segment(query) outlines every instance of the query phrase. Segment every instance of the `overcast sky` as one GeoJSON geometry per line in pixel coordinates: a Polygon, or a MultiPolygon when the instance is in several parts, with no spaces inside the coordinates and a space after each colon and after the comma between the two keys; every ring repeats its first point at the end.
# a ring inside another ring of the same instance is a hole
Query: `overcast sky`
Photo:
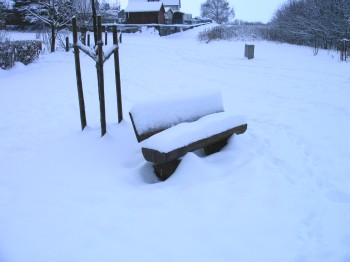
{"type": "MultiPolygon", "coordinates": [[[[240,20],[255,22],[253,21],[267,22],[270,20],[274,12],[282,3],[286,2],[286,0],[264,0],[266,1],[258,0],[228,0],[231,7],[234,6],[235,11],[236,15],[235,19],[242,19],[240,20]]],[[[181,4],[182,6],[181,11],[186,13],[190,13],[194,16],[199,16],[200,12],[200,7],[201,3],[205,2],[205,0],[181,0],[181,4]]],[[[120,0],[122,10],[127,6],[128,0],[120,0]]]]}

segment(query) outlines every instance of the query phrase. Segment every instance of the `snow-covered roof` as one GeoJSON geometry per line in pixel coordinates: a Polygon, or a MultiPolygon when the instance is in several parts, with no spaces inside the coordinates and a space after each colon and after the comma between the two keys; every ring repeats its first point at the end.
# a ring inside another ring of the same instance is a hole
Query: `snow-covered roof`
{"type": "Polygon", "coordinates": [[[171,8],[170,7],[166,7],[165,10],[166,13],[169,11],[173,12],[171,8]]]}
{"type": "MultiPolygon", "coordinates": [[[[165,6],[177,6],[177,5],[181,7],[181,1],[179,0],[160,0],[161,3],[162,1],[165,6]]],[[[142,2],[148,2],[148,0],[129,0],[129,3],[142,2]]]]}
{"type": "Polygon", "coordinates": [[[162,0],[165,6],[166,5],[177,5],[181,6],[181,1],[179,0],[162,0]]]}
{"type": "Polygon", "coordinates": [[[162,2],[142,2],[138,1],[140,2],[129,2],[128,6],[126,7],[125,12],[131,13],[132,12],[156,12],[160,11],[163,4],[162,2]]]}

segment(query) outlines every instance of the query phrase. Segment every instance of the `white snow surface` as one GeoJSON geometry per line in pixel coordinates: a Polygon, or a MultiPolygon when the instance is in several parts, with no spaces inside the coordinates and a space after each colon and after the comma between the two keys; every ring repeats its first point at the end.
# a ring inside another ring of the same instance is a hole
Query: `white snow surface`
{"type": "Polygon", "coordinates": [[[156,150],[163,153],[167,153],[178,148],[186,146],[190,144],[198,141],[212,136],[226,131],[235,127],[246,124],[245,118],[242,116],[238,116],[230,114],[226,112],[221,112],[204,116],[198,120],[194,122],[185,122],[172,127],[161,132],[147,139],[142,142],[142,147],[156,150]]]}
{"type": "MultiPolygon", "coordinates": [[[[303,262],[346,262],[350,260],[350,142],[349,63],[339,63],[336,53],[320,50],[319,55],[313,56],[311,48],[255,41],[255,58],[251,60],[244,59],[244,42],[226,41],[206,44],[196,41],[197,34],[203,27],[163,38],[147,34],[123,34],[123,42],[119,48],[124,112],[125,120],[117,125],[117,113],[113,58],[105,63],[107,135],[100,138],[99,109],[95,62],[85,54],[80,55],[88,126],[82,133],[80,125],[73,52],[59,52],[43,55],[35,63],[25,66],[19,63],[11,70],[0,70],[0,262],[152,261],[303,262]],[[249,128],[243,135],[233,137],[221,152],[205,157],[200,151],[185,155],[174,175],[164,182],[159,182],[154,175],[152,165],[144,160],[127,113],[136,101],[168,93],[187,90],[200,92],[204,87],[216,87],[221,90],[226,112],[246,115],[249,128]]],[[[11,33],[10,38],[17,39],[26,36],[35,38],[35,34],[11,33]]]]}
{"type": "MultiPolygon", "coordinates": [[[[163,0],[159,1],[164,3],[164,5],[180,5],[180,0],[163,0]]],[[[129,0],[129,3],[136,2],[148,2],[148,0],[129,0]]]]}
{"type": "Polygon", "coordinates": [[[204,88],[199,91],[193,92],[186,91],[184,92],[172,93],[161,96],[157,96],[146,100],[141,100],[133,105],[130,111],[132,115],[137,132],[140,135],[154,131],[167,128],[182,122],[197,120],[199,118],[206,115],[223,111],[224,109],[221,93],[219,89],[208,88],[204,88]]]}
{"type": "Polygon", "coordinates": [[[131,13],[132,12],[155,12],[160,10],[162,6],[163,3],[161,2],[129,2],[126,8],[125,7],[125,12],[131,13]]]}

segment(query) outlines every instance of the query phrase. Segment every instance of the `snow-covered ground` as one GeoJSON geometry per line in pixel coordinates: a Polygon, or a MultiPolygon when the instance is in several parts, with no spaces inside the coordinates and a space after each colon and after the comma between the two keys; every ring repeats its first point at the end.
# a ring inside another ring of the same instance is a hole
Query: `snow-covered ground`
{"type": "MultiPolygon", "coordinates": [[[[244,42],[222,42],[200,43],[195,39],[201,28],[162,38],[151,34],[124,35],[120,48],[122,89],[125,121],[118,125],[113,63],[113,58],[106,62],[105,71],[106,88],[107,136],[100,138],[99,110],[95,66],[91,58],[81,54],[82,72],[88,127],[81,133],[73,54],[64,52],[42,55],[39,60],[28,66],[18,64],[11,70],[0,70],[0,262],[152,261],[304,262],[350,262],[350,111],[349,64],[339,62],[335,53],[322,52],[314,57],[310,48],[255,41],[255,60],[244,59],[244,42]],[[152,165],[144,161],[128,116],[129,110],[136,101],[173,92],[192,91],[200,93],[202,89],[215,87],[222,91],[226,111],[246,116],[248,124],[247,133],[232,138],[227,146],[219,153],[206,157],[199,152],[187,154],[172,177],[160,183],[153,174],[152,165]]],[[[13,33],[10,38],[22,38],[21,34],[13,33]]]]}

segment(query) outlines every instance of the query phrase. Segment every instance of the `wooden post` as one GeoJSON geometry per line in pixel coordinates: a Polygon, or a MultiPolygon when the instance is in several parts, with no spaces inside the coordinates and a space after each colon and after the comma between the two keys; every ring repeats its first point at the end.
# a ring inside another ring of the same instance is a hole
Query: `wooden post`
{"type": "Polygon", "coordinates": [[[90,46],[90,34],[88,34],[87,37],[87,45],[90,46]]]}
{"type": "MultiPolygon", "coordinates": [[[[114,52],[115,73],[116,87],[117,100],[118,114],[118,123],[119,123],[123,120],[122,103],[121,87],[120,74],[119,55],[119,46],[114,52]]],[[[113,30],[113,43],[114,45],[118,45],[117,28],[118,27],[114,27],[113,30]]]]}
{"type": "Polygon", "coordinates": [[[108,34],[106,30],[105,33],[105,43],[103,44],[107,45],[108,43],[108,37],[107,39],[108,34]]]}
{"type": "Polygon", "coordinates": [[[122,43],[122,30],[120,33],[119,42],[122,43]]]}
{"type": "Polygon", "coordinates": [[[77,44],[78,36],[77,31],[76,18],[72,18],[73,34],[74,54],[75,60],[76,74],[79,103],[80,112],[81,126],[81,127],[83,131],[87,124],[86,120],[85,107],[83,91],[82,80],[81,75],[80,60],[79,53],[79,49],[76,44],[77,44]]]}
{"type": "Polygon", "coordinates": [[[103,61],[103,53],[102,32],[102,21],[101,16],[97,16],[97,29],[98,29],[97,33],[98,39],[97,43],[98,49],[98,61],[96,64],[97,67],[98,81],[99,100],[100,104],[100,112],[101,132],[101,136],[104,136],[106,132],[106,125],[105,108],[104,87],[104,82],[103,61]]]}
{"type": "Polygon", "coordinates": [[[69,38],[67,35],[66,40],[66,52],[69,52],[69,38]]]}
{"type": "Polygon", "coordinates": [[[347,59],[347,50],[345,49],[347,49],[346,45],[347,43],[345,39],[344,40],[344,60],[346,63],[347,59]]]}

